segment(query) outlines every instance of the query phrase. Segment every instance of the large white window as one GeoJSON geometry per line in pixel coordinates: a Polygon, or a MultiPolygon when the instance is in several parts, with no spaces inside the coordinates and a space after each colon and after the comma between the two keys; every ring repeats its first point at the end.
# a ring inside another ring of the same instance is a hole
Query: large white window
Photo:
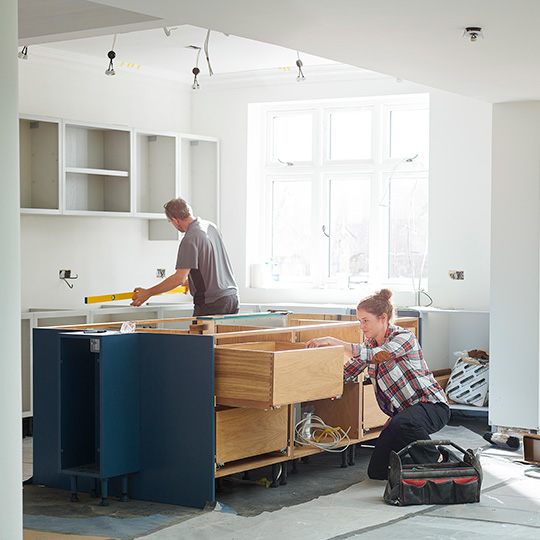
{"type": "Polygon", "coordinates": [[[263,110],[263,126],[261,175],[263,199],[261,217],[265,258],[272,261],[275,280],[287,285],[320,287],[333,284],[344,287],[353,287],[362,283],[405,285],[427,278],[429,114],[428,97],[423,95],[341,101],[300,104],[268,104],[263,110]]]}

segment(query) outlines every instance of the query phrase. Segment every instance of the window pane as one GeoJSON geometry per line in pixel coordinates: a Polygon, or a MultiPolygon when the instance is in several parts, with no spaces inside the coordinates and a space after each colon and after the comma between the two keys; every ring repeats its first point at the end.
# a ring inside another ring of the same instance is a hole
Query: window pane
{"type": "Polygon", "coordinates": [[[273,116],[272,135],[272,161],[312,161],[312,114],[298,114],[294,115],[273,116]]]}
{"type": "Polygon", "coordinates": [[[390,212],[389,221],[389,278],[427,278],[427,267],[428,212],[428,178],[419,178],[393,177],[389,189],[389,208],[390,212]]]}
{"type": "Polygon", "coordinates": [[[366,177],[356,179],[334,179],[330,181],[330,252],[329,271],[330,277],[348,277],[349,282],[358,282],[367,281],[369,272],[369,232],[370,210],[370,180],[366,177]]]}
{"type": "Polygon", "coordinates": [[[390,115],[390,158],[411,158],[418,154],[422,162],[427,163],[429,146],[429,110],[391,110],[390,115]]]}
{"type": "Polygon", "coordinates": [[[330,114],[330,123],[329,160],[346,160],[371,159],[371,111],[367,110],[346,110],[344,111],[335,111],[330,114]]]}
{"type": "Polygon", "coordinates": [[[307,278],[311,275],[310,254],[311,230],[311,180],[282,180],[273,182],[272,191],[272,250],[273,262],[279,266],[280,279],[286,278],[290,279],[307,278]]]}

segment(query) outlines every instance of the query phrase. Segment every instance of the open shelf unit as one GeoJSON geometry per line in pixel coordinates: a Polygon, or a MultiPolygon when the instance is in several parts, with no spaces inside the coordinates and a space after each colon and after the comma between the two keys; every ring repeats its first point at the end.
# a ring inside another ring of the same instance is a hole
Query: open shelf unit
{"type": "Polygon", "coordinates": [[[178,240],[178,232],[168,223],[163,211],[163,204],[172,198],[181,197],[188,201],[196,214],[219,224],[219,143],[216,138],[180,133],[162,132],[125,126],[107,125],[68,120],[20,115],[21,214],[61,214],[89,216],[135,217],[149,219],[149,240],[178,240]]]}

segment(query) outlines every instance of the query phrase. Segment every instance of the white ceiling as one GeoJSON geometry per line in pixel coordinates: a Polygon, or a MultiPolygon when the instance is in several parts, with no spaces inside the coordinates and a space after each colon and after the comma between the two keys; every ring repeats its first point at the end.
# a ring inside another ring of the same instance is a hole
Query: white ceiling
{"type": "MultiPolygon", "coordinates": [[[[202,46],[207,28],[211,28],[210,55],[214,72],[237,71],[294,65],[297,50],[301,51],[304,64],[323,63],[328,59],[492,102],[540,99],[540,33],[537,28],[540,18],[540,1],[534,0],[182,0],[19,0],[19,22],[20,44],[49,43],[48,47],[66,49],[105,60],[114,33],[118,32],[116,44],[118,59],[160,69],[169,69],[178,63],[183,71],[194,62],[195,51],[183,48],[189,44],[202,46]],[[485,38],[473,43],[461,36],[466,26],[483,27],[485,38]],[[51,43],[89,36],[105,36],[65,44],[51,43]],[[290,51],[247,42],[245,38],[283,47],[290,51]],[[162,26],[178,28],[166,39],[162,26]],[[124,33],[147,29],[139,34],[124,33]],[[320,58],[303,57],[306,53],[320,58]]],[[[201,52],[200,71],[206,70],[201,52]]]]}

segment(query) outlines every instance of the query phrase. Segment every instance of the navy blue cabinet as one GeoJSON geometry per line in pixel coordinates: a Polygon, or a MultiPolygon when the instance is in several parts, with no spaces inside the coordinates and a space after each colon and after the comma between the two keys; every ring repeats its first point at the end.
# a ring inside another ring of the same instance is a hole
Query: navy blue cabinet
{"type": "MultiPolygon", "coordinates": [[[[136,340],[121,334],[105,335],[74,332],[60,336],[60,471],[71,476],[72,500],[77,501],[78,477],[87,477],[101,482],[102,505],[108,505],[108,481],[114,477],[122,477],[122,500],[127,500],[127,475],[138,472],[140,468],[140,377],[139,357],[136,340]]],[[[92,493],[97,495],[97,483],[92,493]]]]}
{"type": "Polygon", "coordinates": [[[215,445],[214,440],[214,339],[210,336],[139,333],[127,334],[72,331],[53,328],[36,328],[34,332],[34,483],[71,490],[73,501],[77,498],[77,490],[95,493],[101,484],[102,503],[107,504],[107,494],[127,498],[129,475],[129,493],[132,498],[203,508],[206,502],[214,500],[215,445]]]}

